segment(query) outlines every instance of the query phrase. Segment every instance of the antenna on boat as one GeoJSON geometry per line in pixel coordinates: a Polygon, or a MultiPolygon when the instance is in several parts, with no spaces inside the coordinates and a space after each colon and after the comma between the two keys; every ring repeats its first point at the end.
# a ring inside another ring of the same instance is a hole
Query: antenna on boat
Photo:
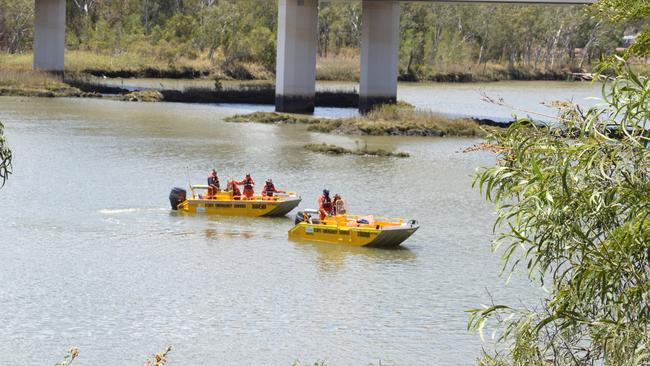
{"type": "Polygon", "coordinates": [[[189,166],[186,166],[186,173],[188,181],[188,188],[191,188],[191,182],[189,170],[189,166]]]}

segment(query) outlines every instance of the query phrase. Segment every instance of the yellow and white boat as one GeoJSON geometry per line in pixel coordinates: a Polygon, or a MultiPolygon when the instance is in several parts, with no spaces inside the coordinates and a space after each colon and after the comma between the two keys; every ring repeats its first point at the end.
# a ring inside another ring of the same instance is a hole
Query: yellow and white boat
{"type": "Polygon", "coordinates": [[[233,196],[233,193],[228,191],[221,191],[212,197],[207,196],[208,185],[190,185],[191,197],[187,197],[187,192],[181,188],[173,188],[169,197],[172,209],[181,212],[201,214],[212,214],[232,216],[250,216],[254,217],[267,216],[284,216],[298,206],[302,199],[296,193],[292,192],[281,194],[277,194],[271,197],[261,196],[254,196],[249,199],[243,196],[233,196]]]}
{"type": "Polygon", "coordinates": [[[296,216],[295,225],[288,233],[290,239],[345,244],[357,246],[380,247],[397,247],[419,229],[419,223],[415,220],[393,219],[375,217],[371,215],[366,216],[352,215],[340,215],[326,218],[320,222],[317,210],[306,210],[299,212],[296,216]]]}

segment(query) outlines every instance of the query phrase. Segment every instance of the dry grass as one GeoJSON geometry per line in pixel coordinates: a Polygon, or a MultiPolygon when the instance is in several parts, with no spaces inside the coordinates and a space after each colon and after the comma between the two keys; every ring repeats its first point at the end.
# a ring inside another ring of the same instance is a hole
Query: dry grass
{"type": "Polygon", "coordinates": [[[79,89],[71,87],[63,82],[60,77],[49,73],[29,70],[16,70],[4,68],[0,70],[0,95],[31,96],[44,96],[48,97],[67,96],[80,96],[83,94],[79,89]]]}
{"type": "Polygon", "coordinates": [[[326,120],[319,124],[310,126],[310,130],[348,134],[371,135],[394,135],[417,136],[484,136],[484,131],[477,122],[468,119],[456,118],[450,118],[428,111],[405,108],[398,105],[386,105],[376,108],[366,115],[355,118],[326,120]]]}
{"type": "Polygon", "coordinates": [[[320,144],[308,144],[304,146],[306,150],[319,153],[338,155],[344,155],[342,154],[351,155],[372,156],[389,157],[399,157],[401,158],[410,157],[410,154],[405,152],[393,152],[382,149],[369,149],[367,146],[353,150],[338,146],[324,143],[320,144]]]}
{"type": "Polygon", "coordinates": [[[120,99],[124,101],[141,102],[158,102],[163,101],[164,98],[161,92],[157,91],[136,91],[120,96],[120,99]]]}
{"type": "MultiPolygon", "coordinates": [[[[126,52],[114,55],[102,54],[86,51],[66,50],[65,55],[65,73],[84,73],[90,71],[103,71],[107,74],[121,72],[137,74],[154,73],[158,72],[162,74],[178,72],[180,70],[191,70],[196,73],[209,74],[215,73],[216,69],[204,58],[191,59],[179,58],[172,63],[156,57],[148,57],[142,54],[126,52]]],[[[32,70],[32,54],[12,54],[0,53],[0,64],[2,68],[18,71],[32,70]]]]}
{"type": "Polygon", "coordinates": [[[316,76],[317,80],[338,81],[358,81],[360,76],[360,59],[358,55],[347,55],[341,54],[334,56],[322,57],[317,60],[316,76]]]}
{"type": "Polygon", "coordinates": [[[301,124],[309,125],[309,130],[313,131],[354,135],[391,135],[414,136],[482,136],[486,133],[478,123],[470,119],[456,118],[450,118],[428,111],[420,110],[398,104],[380,106],[366,115],[354,118],[326,119],[284,113],[268,112],[257,112],[245,115],[238,115],[225,119],[229,122],[249,122],[272,123],[301,124]]]}
{"type": "MultiPolygon", "coordinates": [[[[251,62],[238,62],[226,63],[219,57],[210,62],[206,53],[197,53],[194,58],[178,57],[175,51],[143,46],[135,51],[107,54],[76,50],[65,50],[65,72],[70,73],[80,73],[91,72],[96,75],[104,73],[108,76],[137,77],[206,77],[222,79],[249,80],[274,80],[273,71],[259,63],[251,62]]],[[[503,64],[491,63],[478,65],[472,61],[422,66],[410,74],[403,70],[400,79],[406,81],[429,81],[452,82],[489,81],[513,79],[535,80],[540,79],[566,79],[571,70],[542,70],[518,65],[512,70],[503,64]]],[[[317,80],[346,81],[358,81],[360,73],[360,58],[358,50],[346,50],[336,55],[331,54],[327,57],[320,57],[317,61],[317,80]]],[[[20,54],[12,54],[0,53],[0,68],[18,71],[27,71],[32,69],[32,53],[20,54]]],[[[638,65],[642,68],[647,66],[638,65]]]]}
{"type": "Polygon", "coordinates": [[[251,122],[272,124],[276,123],[293,124],[316,124],[320,123],[324,120],[303,115],[295,114],[272,112],[255,112],[250,114],[230,116],[225,119],[226,122],[230,122],[247,123],[251,122]]]}

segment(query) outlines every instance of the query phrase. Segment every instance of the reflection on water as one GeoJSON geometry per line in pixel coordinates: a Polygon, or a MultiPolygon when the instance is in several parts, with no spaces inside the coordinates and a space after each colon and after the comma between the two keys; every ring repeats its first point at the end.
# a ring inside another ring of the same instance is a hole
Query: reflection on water
{"type": "Polygon", "coordinates": [[[416,258],[416,253],[406,247],[388,248],[371,248],[350,246],[339,244],[317,243],[299,240],[292,240],[297,249],[312,253],[316,253],[316,260],[320,271],[327,272],[345,271],[345,265],[348,260],[394,263],[403,262],[413,262],[416,258]]]}
{"type": "Polygon", "coordinates": [[[503,301],[533,302],[541,293],[516,277],[508,287],[497,277],[498,261],[488,250],[494,212],[470,186],[472,174],[478,166],[493,163],[494,156],[483,152],[468,154],[459,153],[478,139],[342,136],[308,132],[304,127],[223,123],[223,118],[243,110],[221,106],[160,103],[128,103],[89,99],[0,98],[0,114],[15,156],[14,174],[0,193],[0,242],[0,307],[0,357],[21,365],[41,365],[33,354],[58,355],[72,345],[80,347],[87,363],[110,357],[118,365],[138,364],[144,355],[174,344],[174,363],[192,365],[217,357],[219,364],[257,364],[290,365],[293,361],[325,359],[332,365],[365,364],[379,360],[411,365],[455,365],[472,363],[482,347],[479,338],[466,332],[466,310],[486,301],[486,289],[503,301]],[[422,226],[398,251],[288,241],[287,232],[293,225],[293,218],[240,218],[180,214],[169,210],[168,191],[189,181],[203,183],[211,167],[217,168],[223,182],[227,176],[240,179],[249,170],[258,183],[271,176],[278,188],[301,192],[302,208],[313,207],[323,187],[343,195],[351,213],[417,219],[422,226]],[[304,144],[326,142],[353,148],[357,139],[371,147],[410,152],[408,159],[321,155],[303,151],[304,144]]]}

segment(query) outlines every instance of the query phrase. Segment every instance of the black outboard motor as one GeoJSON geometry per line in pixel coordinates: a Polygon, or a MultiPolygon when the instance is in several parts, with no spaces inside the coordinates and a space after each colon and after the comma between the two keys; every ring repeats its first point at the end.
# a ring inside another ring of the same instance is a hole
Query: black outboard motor
{"type": "Polygon", "coordinates": [[[169,197],[170,203],[173,211],[178,209],[178,205],[185,201],[186,201],[186,197],[187,193],[186,190],[176,187],[171,190],[169,197]]]}
{"type": "Polygon", "coordinates": [[[294,224],[296,225],[304,221],[304,215],[303,211],[300,211],[296,213],[294,224]]]}

